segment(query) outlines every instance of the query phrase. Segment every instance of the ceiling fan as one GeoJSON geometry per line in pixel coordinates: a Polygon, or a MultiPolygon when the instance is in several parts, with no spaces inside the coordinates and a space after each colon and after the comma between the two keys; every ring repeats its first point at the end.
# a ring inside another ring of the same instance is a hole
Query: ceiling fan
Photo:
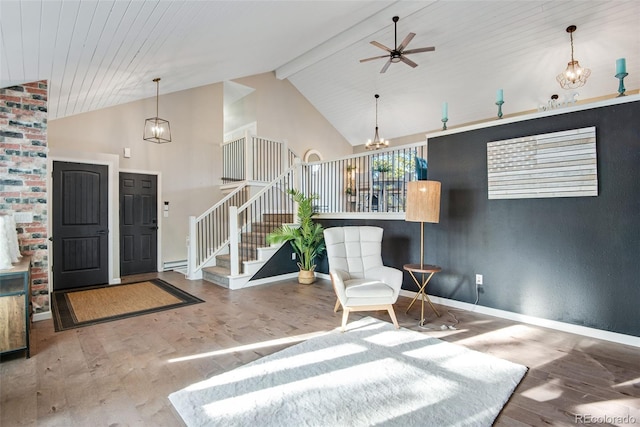
{"type": "Polygon", "coordinates": [[[417,67],[418,64],[405,57],[405,55],[417,53],[434,51],[436,47],[428,47],[404,50],[416,34],[410,32],[405,38],[399,46],[397,43],[397,23],[399,19],[398,15],[392,18],[394,25],[394,44],[395,48],[391,49],[376,41],[371,41],[370,43],[375,46],[388,52],[388,54],[359,60],[361,63],[377,59],[385,58],[389,58],[381,70],[380,73],[386,72],[391,63],[404,62],[413,68],[417,67]]]}

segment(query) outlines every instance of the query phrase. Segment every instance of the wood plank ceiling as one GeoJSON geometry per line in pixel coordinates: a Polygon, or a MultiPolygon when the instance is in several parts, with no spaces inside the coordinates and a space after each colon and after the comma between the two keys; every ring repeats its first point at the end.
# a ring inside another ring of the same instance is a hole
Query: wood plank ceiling
{"type": "Polygon", "coordinates": [[[495,89],[504,88],[506,113],[534,109],[553,94],[566,95],[554,79],[570,59],[569,37],[564,28],[573,23],[579,27],[574,36],[575,58],[593,71],[587,85],[576,91],[580,99],[608,95],[616,92],[615,59],[626,56],[629,75],[625,81],[628,89],[640,88],[640,1],[348,1],[136,1],[114,0],[92,1],[0,1],[0,87],[42,79],[50,80],[49,120],[155,96],[154,77],[161,76],[160,94],[272,71],[280,78],[288,78],[347,140],[355,146],[374,136],[374,93],[379,93],[379,125],[383,137],[393,138],[440,128],[441,103],[449,103],[449,126],[495,116],[495,89]],[[393,64],[385,74],[378,73],[385,60],[359,63],[359,59],[385,53],[368,43],[373,39],[388,46],[393,46],[392,16],[399,14],[398,36],[400,40],[410,31],[417,34],[408,47],[436,46],[436,51],[410,56],[419,66],[415,70],[403,64],[393,64]]]}

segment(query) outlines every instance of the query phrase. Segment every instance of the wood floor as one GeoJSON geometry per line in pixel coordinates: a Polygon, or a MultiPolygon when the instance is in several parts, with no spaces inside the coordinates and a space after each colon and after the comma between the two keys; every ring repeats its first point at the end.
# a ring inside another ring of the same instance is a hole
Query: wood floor
{"type": "MultiPolygon", "coordinates": [[[[230,291],[202,281],[187,281],[181,274],[170,272],[126,278],[133,281],[158,276],[206,301],[192,306],[55,333],[51,319],[34,323],[32,331],[32,357],[27,360],[20,355],[0,362],[0,426],[183,426],[167,398],[169,394],[190,384],[250,362],[285,347],[269,345],[269,340],[335,328],[340,325],[341,313],[333,314],[335,297],[329,282],[322,280],[309,287],[288,281],[235,291],[230,291]],[[266,343],[263,347],[250,350],[237,349],[227,353],[178,362],[169,362],[173,359],[256,343],[266,343]]],[[[545,425],[571,426],[580,425],[640,425],[640,349],[527,325],[470,312],[439,307],[444,314],[440,320],[431,313],[428,321],[433,330],[418,327],[419,306],[404,314],[410,299],[401,297],[395,307],[400,326],[411,329],[527,366],[529,371],[495,423],[500,426],[545,425]],[[439,330],[441,324],[453,325],[457,318],[456,330],[439,330]]],[[[351,313],[350,321],[370,315],[389,322],[387,312],[365,313],[351,313]]]]}

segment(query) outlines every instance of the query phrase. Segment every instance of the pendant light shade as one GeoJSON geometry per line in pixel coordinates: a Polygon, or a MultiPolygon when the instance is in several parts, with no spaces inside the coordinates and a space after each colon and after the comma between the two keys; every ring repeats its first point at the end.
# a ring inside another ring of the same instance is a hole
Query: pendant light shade
{"type": "Polygon", "coordinates": [[[159,89],[159,84],[160,78],[156,78],[152,81],[155,82],[157,87],[156,100],[156,116],[151,118],[146,119],[145,124],[143,139],[149,141],[159,144],[171,142],[171,134],[169,121],[162,119],[158,117],[159,89]]]}
{"type": "Polygon", "coordinates": [[[591,71],[590,69],[581,67],[578,60],[574,60],[573,33],[578,28],[574,25],[570,25],[566,30],[570,34],[571,48],[571,60],[568,64],[564,72],[561,73],[555,78],[563,89],[573,89],[581,87],[585,85],[587,80],[590,75],[591,71]]]}
{"type": "Polygon", "coordinates": [[[384,140],[379,137],[378,128],[378,101],[379,95],[375,94],[376,103],[375,112],[375,131],[373,140],[368,140],[364,147],[368,150],[377,150],[388,146],[389,142],[384,140]]]}

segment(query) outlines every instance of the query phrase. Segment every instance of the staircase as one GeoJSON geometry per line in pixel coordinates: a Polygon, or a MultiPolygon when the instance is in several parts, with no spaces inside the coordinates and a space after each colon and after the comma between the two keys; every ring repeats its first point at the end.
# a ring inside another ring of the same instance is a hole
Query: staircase
{"type": "Polygon", "coordinates": [[[293,213],[281,213],[277,214],[261,214],[261,221],[251,223],[248,231],[241,233],[239,245],[239,250],[243,255],[239,270],[243,273],[235,276],[231,274],[231,257],[228,253],[215,255],[215,266],[206,267],[202,268],[202,276],[203,280],[231,289],[239,289],[246,286],[249,281],[282,245],[269,246],[266,241],[266,236],[275,229],[286,223],[291,224],[293,220],[293,213]]]}

